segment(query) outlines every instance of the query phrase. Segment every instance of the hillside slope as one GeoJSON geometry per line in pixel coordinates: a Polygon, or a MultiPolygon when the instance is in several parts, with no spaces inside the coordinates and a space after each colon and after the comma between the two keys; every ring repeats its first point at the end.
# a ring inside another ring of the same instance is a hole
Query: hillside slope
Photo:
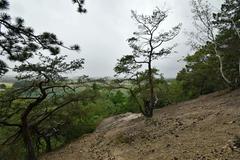
{"type": "Polygon", "coordinates": [[[57,151],[44,155],[40,160],[189,160],[216,160],[240,160],[240,138],[235,137],[240,135],[240,90],[236,90],[227,94],[226,91],[210,94],[191,101],[169,106],[155,111],[153,119],[146,119],[138,114],[129,114],[121,115],[109,118],[103,121],[94,133],[87,135],[57,151]]]}

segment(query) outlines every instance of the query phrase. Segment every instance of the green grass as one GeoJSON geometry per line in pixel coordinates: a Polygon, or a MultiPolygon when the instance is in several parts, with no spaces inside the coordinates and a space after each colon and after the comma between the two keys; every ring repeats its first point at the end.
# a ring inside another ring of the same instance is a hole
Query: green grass
{"type": "Polygon", "coordinates": [[[0,83],[1,84],[5,84],[7,88],[11,88],[13,85],[13,83],[1,82],[0,83]]]}

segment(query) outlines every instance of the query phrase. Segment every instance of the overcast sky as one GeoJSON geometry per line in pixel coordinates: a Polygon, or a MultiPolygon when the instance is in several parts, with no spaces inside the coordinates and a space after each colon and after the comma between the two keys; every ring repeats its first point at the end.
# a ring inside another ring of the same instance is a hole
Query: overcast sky
{"type": "MultiPolygon", "coordinates": [[[[170,9],[169,16],[162,26],[162,29],[168,30],[179,23],[183,24],[182,32],[179,35],[175,40],[169,43],[169,45],[177,42],[178,45],[175,49],[176,52],[169,56],[161,59],[156,62],[155,65],[165,77],[171,78],[176,76],[176,74],[184,66],[184,62],[178,61],[191,52],[186,43],[187,38],[184,32],[190,29],[192,25],[190,2],[189,0],[86,0],[87,14],[80,14],[76,12],[76,6],[72,5],[71,0],[10,0],[10,12],[12,16],[19,16],[25,19],[26,25],[33,27],[37,33],[40,33],[46,31],[55,33],[65,44],[79,44],[81,48],[81,53],[75,57],[77,58],[81,57],[85,58],[86,62],[84,66],[84,70],[74,73],[73,76],[77,76],[82,74],[86,74],[95,77],[113,76],[114,74],[113,68],[114,68],[117,59],[121,58],[122,55],[132,53],[126,41],[137,28],[136,23],[131,18],[131,10],[135,10],[139,13],[150,14],[157,5],[159,8],[170,9]]],[[[220,0],[208,0],[217,6],[219,6],[220,0]]]]}

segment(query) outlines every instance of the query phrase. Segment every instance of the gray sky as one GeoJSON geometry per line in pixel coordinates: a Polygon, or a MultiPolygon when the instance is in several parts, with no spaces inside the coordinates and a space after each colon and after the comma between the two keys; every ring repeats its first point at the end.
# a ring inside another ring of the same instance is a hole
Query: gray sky
{"type": "MultiPolygon", "coordinates": [[[[185,45],[187,38],[183,31],[189,30],[192,26],[190,2],[189,0],[121,0],[86,0],[87,14],[80,14],[76,12],[76,6],[72,5],[71,0],[11,0],[10,12],[12,16],[19,16],[25,19],[26,25],[33,27],[37,33],[40,33],[46,31],[55,33],[65,44],[79,44],[81,48],[81,53],[72,58],[84,57],[86,60],[83,70],[73,73],[73,76],[84,74],[96,77],[111,76],[115,75],[113,69],[117,61],[115,61],[123,55],[131,52],[126,41],[137,28],[136,23],[131,18],[130,10],[134,10],[139,13],[150,14],[157,5],[159,8],[170,9],[169,16],[162,26],[162,29],[168,30],[180,22],[184,25],[180,34],[175,40],[168,44],[179,43],[175,50],[177,52],[157,61],[155,65],[165,77],[175,77],[177,72],[184,66],[183,62],[178,62],[178,60],[190,53],[189,47],[185,45]]],[[[220,0],[209,0],[214,4],[218,4],[220,0]]]]}

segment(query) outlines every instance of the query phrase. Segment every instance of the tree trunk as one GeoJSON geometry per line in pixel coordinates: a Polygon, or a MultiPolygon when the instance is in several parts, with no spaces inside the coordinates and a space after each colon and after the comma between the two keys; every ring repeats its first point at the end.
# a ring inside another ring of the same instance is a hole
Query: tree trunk
{"type": "Polygon", "coordinates": [[[35,154],[34,147],[31,139],[31,135],[30,133],[28,124],[26,119],[22,118],[22,134],[23,138],[27,151],[27,160],[37,160],[37,158],[35,154]]]}
{"type": "Polygon", "coordinates": [[[219,69],[222,77],[226,83],[230,86],[231,86],[231,81],[224,75],[223,68],[223,64],[221,56],[219,55],[216,47],[216,44],[214,44],[215,46],[214,45],[214,50],[219,61],[220,66],[219,69]]]}
{"type": "Polygon", "coordinates": [[[240,56],[239,58],[238,66],[239,68],[238,67],[239,74],[239,79],[240,77],[240,56]]]}
{"type": "Polygon", "coordinates": [[[239,71],[238,78],[237,87],[239,87],[240,85],[240,56],[238,59],[238,73],[239,71]]]}
{"type": "Polygon", "coordinates": [[[148,75],[149,79],[150,91],[150,103],[148,107],[149,107],[149,112],[148,110],[149,114],[148,112],[148,117],[152,117],[153,115],[153,110],[155,106],[154,101],[154,91],[153,78],[152,71],[151,62],[151,58],[148,64],[148,75]]]}

